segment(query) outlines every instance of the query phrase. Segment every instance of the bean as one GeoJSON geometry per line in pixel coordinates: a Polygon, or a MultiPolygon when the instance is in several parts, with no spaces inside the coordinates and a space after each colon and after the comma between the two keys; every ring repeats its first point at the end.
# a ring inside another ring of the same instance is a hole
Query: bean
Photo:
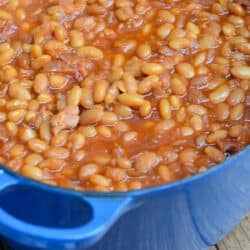
{"type": "Polygon", "coordinates": [[[77,106],[80,104],[81,100],[82,89],[78,86],[74,86],[69,92],[67,98],[67,103],[68,105],[77,106]]]}
{"type": "Polygon", "coordinates": [[[220,103],[216,105],[215,109],[215,113],[219,121],[223,121],[227,119],[228,119],[230,113],[230,109],[228,104],[224,103],[220,103]]]}
{"type": "Polygon", "coordinates": [[[140,181],[134,180],[136,181],[131,181],[129,184],[129,189],[136,190],[143,188],[142,187],[142,183],[140,181]]]}
{"type": "Polygon", "coordinates": [[[95,137],[97,133],[95,127],[93,126],[81,126],[79,129],[79,130],[84,136],[89,137],[95,137]]]}
{"type": "Polygon", "coordinates": [[[169,47],[176,50],[185,49],[190,47],[190,40],[189,40],[185,38],[176,38],[172,40],[169,43],[169,47]]]}
{"type": "Polygon", "coordinates": [[[29,149],[37,153],[40,153],[44,151],[48,148],[48,145],[43,141],[39,139],[34,139],[36,138],[32,139],[28,141],[28,145],[29,149]]]}
{"type": "Polygon", "coordinates": [[[149,75],[159,75],[163,73],[164,69],[162,65],[158,63],[146,63],[142,65],[141,70],[144,74],[149,75]]]}
{"type": "Polygon", "coordinates": [[[226,138],[228,133],[228,131],[223,129],[218,129],[220,130],[217,130],[214,132],[208,135],[206,139],[208,143],[212,143],[217,142],[226,138]]]}
{"type": "Polygon", "coordinates": [[[225,101],[228,96],[229,96],[230,92],[229,86],[225,84],[222,84],[210,93],[209,96],[210,101],[214,104],[220,103],[225,101]]]}
{"type": "Polygon", "coordinates": [[[189,79],[195,76],[195,72],[193,66],[191,64],[187,63],[179,63],[176,67],[177,72],[183,76],[184,77],[188,79],[189,79]]]}
{"type": "Polygon", "coordinates": [[[245,14],[244,8],[239,4],[237,3],[228,3],[227,8],[228,6],[229,11],[238,16],[244,16],[245,14]]]}
{"type": "Polygon", "coordinates": [[[232,68],[231,67],[231,72],[233,76],[237,78],[242,79],[250,80],[250,67],[248,66],[236,66],[232,68]]]}
{"type": "Polygon", "coordinates": [[[52,137],[51,141],[51,145],[56,146],[58,147],[63,146],[67,143],[68,137],[68,133],[64,131],[62,131],[57,133],[52,137]]]}
{"type": "Polygon", "coordinates": [[[7,116],[7,117],[9,121],[15,123],[19,123],[23,121],[26,113],[26,111],[22,109],[16,109],[18,110],[10,111],[7,116]]]}
{"type": "Polygon", "coordinates": [[[103,176],[104,175],[94,174],[89,177],[89,181],[94,185],[98,185],[100,186],[107,187],[111,185],[111,179],[108,178],[103,176]]]}
{"type": "Polygon", "coordinates": [[[139,47],[138,45],[137,51],[137,55],[142,59],[146,59],[150,57],[151,55],[151,48],[149,44],[145,43],[143,45],[142,43],[139,47]]]}
{"type": "Polygon", "coordinates": [[[96,107],[90,110],[83,111],[80,116],[80,124],[83,125],[89,125],[94,124],[102,120],[103,114],[103,109],[100,107],[96,107]]]}
{"type": "Polygon", "coordinates": [[[152,75],[147,77],[146,77],[139,83],[137,93],[140,94],[145,94],[149,93],[154,86],[159,82],[159,77],[156,75],[152,75]]]}
{"type": "Polygon", "coordinates": [[[234,106],[244,101],[245,95],[245,94],[244,90],[240,88],[237,88],[233,90],[232,91],[227,99],[228,104],[232,106],[234,106]]]}
{"type": "MultiPolygon", "coordinates": [[[[10,48],[4,51],[0,51],[0,66],[2,66],[8,64],[12,61],[13,58],[15,53],[14,49],[10,48]]],[[[1,16],[1,12],[0,14],[1,16]]]]}
{"type": "Polygon", "coordinates": [[[199,131],[203,129],[203,122],[202,118],[198,115],[195,115],[190,118],[190,123],[192,127],[195,131],[199,131]]]}
{"type": "Polygon", "coordinates": [[[29,100],[31,99],[31,95],[28,89],[24,88],[20,83],[14,83],[9,86],[9,89],[8,93],[11,98],[22,100],[29,100]]]}
{"type": "Polygon", "coordinates": [[[125,170],[123,169],[118,168],[108,167],[105,172],[105,176],[112,179],[113,181],[117,182],[121,182],[125,180],[126,180],[127,176],[127,174],[125,170]]]}
{"type": "Polygon", "coordinates": [[[35,166],[27,164],[28,165],[24,165],[21,169],[21,173],[25,176],[29,178],[31,178],[35,180],[41,180],[43,177],[43,173],[41,169],[35,166]]]}
{"type": "Polygon", "coordinates": [[[152,110],[151,103],[149,101],[145,100],[143,104],[140,106],[139,111],[140,116],[145,117],[149,116],[152,110]]]}
{"type": "Polygon", "coordinates": [[[171,80],[171,87],[174,94],[182,96],[182,95],[186,94],[187,89],[186,87],[186,83],[185,79],[182,78],[178,76],[174,76],[171,80]]]}
{"type": "Polygon", "coordinates": [[[77,30],[74,30],[70,31],[70,42],[72,47],[77,48],[81,47],[83,46],[85,41],[84,42],[84,37],[82,32],[77,30]]]}
{"type": "Polygon", "coordinates": [[[68,149],[61,147],[50,147],[46,152],[45,150],[45,155],[47,158],[60,159],[67,159],[69,157],[70,153],[68,149]]]}
{"type": "Polygon", "coordinates": [[[161,25],[157,28],[156,33],[161,39],[165,39],[170,33],[171,31],[174,27],[174,25],[167,23],[165,23],[161,25]]]}
{"type": "Polygon", "coordinates": [[[159,10],[157,18],[160,22],[174,23],[176,19],[176,18],[170,11],[166,10],[159,10]]]}
{"type": "Polygon", "coordinates": [[[151,170],[158,164],[160,160],[159,156],[158,156],[153,152],[151,152],[147,151],[142,153],[136,158],[135,162],[135,166],[136,170],[143,172],[149,172],[151,170]]]}
{"type": "Polygon", "coordinates": [[[161,99],[159,105],[159,110],[160,114],[163,119],[170,119],[171,115],[171,109],[169,101],[166,99],[161,99]]]}
{"type": "Polygon", "coordinates": [[[47,75],[43,73],[40,73],[36,75],[34,80],[33,87],[34,90],[36,94],[46,93],[48,89],[49,85],[49,81],[47,75]]]}
{"type": "Polygon", "coordinates": [[[117,115],[113,112],[107,112],[107,111],[103,113],[102,120],[101,122],[106,125],[112,125],[116,124],[118,120],[117,115]]]}
{"type": "Polygon", "coordinates": [[[9,153],[12,158],[25,157],[23,156],[27,153],[26,152],[24,145],[18,144],[14,145],[10,150],[9,153]]]}
{"type": "Polygon", "coordinates": [[[241,125],[234,125],[230,127],[229,130],[229,134],[231,137],[235,137],[235,138],[239,137],[242,133],[243,129],[243,126],[241,125]]]}
{"type": "Polygon", "coordinates": [[[81,106],[82,106],[87,109],[91,109],[92,108],[94,103],[92,90],[88,88],[82,88],[81,93],[82,91],[81,95],[81,99],[80,102],[81,106]]]}
{"type": "Polygon", "coordinates": [[[218,149],[216,147],[212,146],[207,146],[209,147],[206,147],[204,151],[205,151],[205,152],[211,160],[212,160],[216,163],[218,163],[222,162],[225,158],[224,154],[218,149]]]}
{"type": "MultiPolygon", "coordinates": [[[[132,113],[132,111],[130,107],[129,106],[117,103],[117,104],[114,105],[114,112],[119,116],[124,118],[128,118],[131,117],[132,113]]],[[[142,105],[141,108],[143,105],[142,103],[142,105]]]]}
{"type": "Polygon", "coordinates": [[[120,168],[126,169],[130,169],[132,167],[132,163],[131,162],[128,158],[122,157],[117,159],[117,163],[120,168]]]}
{"type": "Polygon", "coordinates": [[[22,126],[19,130],[18,134],[19,134],[20,139],[23,141],[28,141],[36,137],[36,133],[35,130],[34,130],[31,128],[27,126],[22,126]]]}
{"type": "Polygon", "coordinates": [[[100,103],[104,101],[109,85],[109,83],[105,80],[100,80],[95,83],[94,92],[93,98],[95,103],[100,103]]]}
{"type": "Polygon", "coordinates": [[[230,119],[236,121],[240,119],[241,119],[244,114],[244,110],[245,108],[243,104],[241,103],[240,103],[235,106],[231,108],[230,115],[230,119]]]}
{"type": "Polygon", "coordinates": [[[99,49],[93,46],[83,46],[79,48],[78,47],[78,51],[79,55],[86,57],[88,57],[95,60],[102,60],[104,56],[102,51],[99,49]]]}
{"type": "Polygon", "coordinates": [[[198,157],[198,151],[192,148],[187,148],[183,150],[179,153],[179,159],[181,163],[186,164],[193,164],[198,157]]]}
{"type": "Polygon", "coordinates": [[[160,177],[163,181],[167,183],[173,181],[174,179],[173,173],[171,171],[168,166],[164,165],[160,165],[157,169],[157,172],[160,177]]]}
{"type": "Polygon", "coordinates": [[[196,114],[201,116],[207,114],[207,110],[204,106],[196,104],[192,104],[187,107],[187,111],[192,114],[196,114]]]}
{"type": "Polygon", "coordinates": [[[235,36],[236,32],[235,30],[235,26],[234,25],[229,23],[225,23],[222,27],[223,33],[227,36],[235,36]]]}
{"type": "Polygon", "coordinates": [[[106,126],[102,125],[101,125],[97,127],[96,130],[98,134],[104,137],[109,138],[112,136],[112,132],[110,128],[106,126]]]}
{"type": "Polygon", "coordinates": [[[99,173],[100,169],[99,171],[99,167],[98,165],[93,163],[89,163],[89,164],[84,165],[80,168],[78,176],[81,181],[85,181],[87,179],[91,176],[96,174],[99,173]]]}
{"type": "Polygon", "coordinates": [[[59,89],[64,88],[67,84],[68,81],[67,81],[66,77],[63,76],[59,74],[54,74],[49,77],[50,86],[55,89],[59,89]]]}
{"type": "Polygon", "coordinates": [[[37,165],[43,161],[43,157],[39,154],[33,154],[35,153],[31,154],[30,154],[25,157],[24,162],[25,164],[32,165],[36,166],[37,165]]]}
{"type": "Polygon", "coordinates": [[[120,94],[118,97],[118,101],[122,104],[132,107],[137,107],[142,105],[144,101],[143,96],[138,94],[124,93],[125,94],[120,94]]]}

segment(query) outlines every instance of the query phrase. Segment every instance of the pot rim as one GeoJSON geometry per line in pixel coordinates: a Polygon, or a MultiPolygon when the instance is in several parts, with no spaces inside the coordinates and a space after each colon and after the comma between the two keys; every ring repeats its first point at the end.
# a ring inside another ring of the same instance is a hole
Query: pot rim
{"type": "Polygon", "coordinates": [[[185,178],[174,182],[141,189],[137,190],[132,190],[121,192],[114,192],[116,191],[106,192],[88,191],[76,190],[68,188],[60,187],[51,185],[31,179],[20,174],[12,170],[5,165],[0,164],[0,168],[5,172],[21,181],[20,184],[31,185],[38,188],[43,189],[47,191],[55,191],[60,193],[75,194],[81,194],[85,196],[100,197],[100,198],[109,197],[115,197],[138,196],[142,196],[162,191],[169,191],[178,188],[183,188],[183,186],[189,185],[193,183],[201,180],[227,168],[230,167],[230,163],[236,160],[245,154],[250,156],[250,145],[245,147],[245,148],[226,160],[219,164],[215,165],[209,169],[201,173],[198,173],[190,177],[185,178]]]}

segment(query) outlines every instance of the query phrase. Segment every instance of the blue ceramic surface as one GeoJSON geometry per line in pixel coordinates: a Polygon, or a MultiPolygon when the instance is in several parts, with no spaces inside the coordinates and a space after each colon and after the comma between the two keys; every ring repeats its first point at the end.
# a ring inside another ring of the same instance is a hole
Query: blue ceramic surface
{"type": "Polygon", "coordinates": [[[0,234],[9,244],[15,250],[43,249],[62,250],[84,249],[89,250],[197,250],[206,249],[217,242],[231,230],[250,210],[250,147],[247,148],[221,164],[204,173],[176,183],[138,191],[122,193],[111,193],[107,194],[87,192],[77,192],[48,186],[25,178],[9,171],[3,165],[0,169],[0,234]]]}

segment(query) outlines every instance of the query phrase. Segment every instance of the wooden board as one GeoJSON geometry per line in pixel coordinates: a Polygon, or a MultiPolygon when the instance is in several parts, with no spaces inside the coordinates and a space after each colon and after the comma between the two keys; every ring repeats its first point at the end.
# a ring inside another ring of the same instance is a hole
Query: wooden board
{"type": "Polygon", "coordinates": [[[210,250],[250,250],[250,215],[248,215],[241,223],[241,224],[236,227],[233,231],[220,242],[215,246],[209,249],[210,250]]]}

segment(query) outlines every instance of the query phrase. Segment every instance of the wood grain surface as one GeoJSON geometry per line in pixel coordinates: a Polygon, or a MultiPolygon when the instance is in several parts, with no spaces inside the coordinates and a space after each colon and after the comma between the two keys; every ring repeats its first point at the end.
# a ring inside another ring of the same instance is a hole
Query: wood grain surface
{"type": "Polygon", "coordinates": [[[250,215],[248,215],[233,231],[214,247],[210,248],[210,250],[250,250],[250,215]]]}

